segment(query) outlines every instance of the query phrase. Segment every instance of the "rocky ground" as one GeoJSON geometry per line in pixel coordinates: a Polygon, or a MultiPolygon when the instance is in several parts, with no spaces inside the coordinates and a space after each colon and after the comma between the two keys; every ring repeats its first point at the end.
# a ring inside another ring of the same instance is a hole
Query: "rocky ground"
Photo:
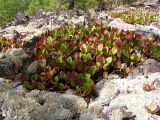
{"type": "MultiPolygon", "coordinates": [[[[154,59],[149,59],[142,64],[139,64],[132,73],[129,74],[126,78],[122,78],[115,74],[111,74],[105,79],[100,80],[95,86],[96,91],[98,92],[98,96],[91,98],[89,103],[83,98],[74,94],[73,90],[68,90],[63,94],[55,92],[41,91],[37,90],[29,91],[24,88],[18,80],[12,81],[6,78],[6,76],[12,76],[14,69],[13,64],[18,61],[18,64],[23,66],[23,62],[26,58],[26,50],[21,49],[13,49],[4,53],[0,53],[0,112],[0,120],[160,120],[160,116],[157,114],[152,114],[147,111],[145,107],[153,102],[160,106],[160,62],[154,59]],[[147,92],[144,88],[144,84],[153,84],[155,87],[155,89],[147,92]]],[[[92,24],[96,21],[97,22],[101,22],[109,26],[116,27],[126,30],[134,30],[143,34],[154,36],[160,36],[160,30],[159,19],[147,25],[133,25],[125,23],[121,19],[108,16],[106,11],[97,12],[90,10],[86,12],[73,10],[68,12],[58,13],[45,13],[39,10],[36,15],[32,17],[28,21],[26,17],[22,14],[17,15],[16,19],[12,23],[11,25],[7,25],[0,28],[0,35],[7,38],[13,38],[19,34],[22,34],[22,39],[28,41],[34,37],[40,35],[46,31],[55,29],[62,26],[66,24],[73,25],[83,25],[92,24]]],[[[158,3],[154,2],[152,3],[143,3],[145,7],[157,6],[158,3]]],[[[126,7],[118,7],[113,11],[124,10],[128,10],[131,6],[126,7]]],[[[155,12],[160,12],[160,9],[157,7],[155,12]]],[[[137,5],[135,7],[133,4],[131,9],[136,9],[137,5]]]]}

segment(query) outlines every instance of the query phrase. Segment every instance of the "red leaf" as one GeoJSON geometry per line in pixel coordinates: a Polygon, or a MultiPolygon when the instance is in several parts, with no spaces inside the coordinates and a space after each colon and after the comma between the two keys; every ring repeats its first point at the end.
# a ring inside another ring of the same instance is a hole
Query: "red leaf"
{"type": "Polygon", "coordinates": [[[122,40],[118,39],[119,40],[115,40],[113,44],[115,44],[113,45],[117,47],[120,46],[122,44],[122,40]]]}
{"type": "Polygon", "coordinates": [[[156,87],[153,83],[151,84],[146,84],[146,82],[143,86],[143,90],[148,92],[156,89],[156,87]]]}
{"type": "Polygon", "coordinates": [[[121,68],[122,63],[119,59],[117,62],[116,60],[115,66],[116,64],[116,68],[121,68]]]}
{"type": "Polygon", "coordinates": [[[128,31],[126,31],[126,35],[128,39],[131,39],[133,36],[132,32],[128,31]]]}

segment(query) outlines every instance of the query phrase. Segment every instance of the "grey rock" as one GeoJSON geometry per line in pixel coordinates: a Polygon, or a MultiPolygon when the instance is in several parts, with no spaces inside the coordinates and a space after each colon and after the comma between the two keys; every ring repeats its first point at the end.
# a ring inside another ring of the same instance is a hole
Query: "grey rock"
{"type": "MultiPolygon", "coordinates": [[[[147,112],[145,108],[145,106],[149,105],[150,103],[155,102],[159,105],[160,105],[159,98],[158,99],[160,88],[160,72],[154,72],[153,74],[151,71],[147,78],[143,75],[136,75],[133,79],[130,75],[126,78],[114,77],[109,77],[108,79],[104,79],[102,83],[95,85],[102,86],[100,90],[99,86],[98,89],[99,96],[96,98],[91,100],[89,104],[87,109],[82,111],[80,118],[80,120],[93,120],[91,119],[100,120],[120,120],[124,118],[129,118],[135,120],[159,120],[160,118],[158,115],[153,115],[147,112]],[[144,91],[143,88],[144,84],[146,84],[146,83],[150,84],[154,84],[156,87],[156,89],[152,91],[148,92],[144,91]]],[[[143,63],[146,64],[150,64],[156,61],[152,60],[148,60],[147,63],[143,63]]]]}
{"type": "Polygon", "coordinates": [[[108,109],[108,107],[105,107],[102,112],[101,115],[105,120],[120,120],[125,119],[134,120],[136,116],[132,113],[127,111],[127,107],[125,106],[115,106],[112,108],[108,109]]]}
{"type": "Polygon", "coordinates": [[[54,92],[50,92],[44,91],[34,90],[31,92],[27,93],[25,89],[21,86],[17,87],[10,90],[5,92],[5,93],[2,97],[4,98],[4,102],[1,109],[2,109],[2,116],[7,118],[8,117],[18,120],[55,120],[70,119],[77,114],[82,113],[80,112],[87,108],[87,104],[85,100],[82,98],[74,95],[68,94],[61,94],[54,92]]]}
{"type": "Polygon", "coordinates": [[[10,90],[12,88],[12,84],[11,81],[3,78],[0,78],[0,93],[4,91],[10,90]]]}
{"type": "Polygon", "coordinates": [[[36,11],[35,16],[36,19],[44,18],[46,16],[45,12],[41,9],[40,9],[36,11]]]}
{"type": "Polygon", "coordinates": [[[100,120],[97,115],[96,115],[89,110],[88,109],[83,111],[82,112],[80,118],[80,120],[100,120]]]}
{"type": "Polygon", "coordinates": [[[28,21],[24,13],[17,13],[15,17],[14,18],[14,22],[13,20],[12,25],[16,25],[15,26],[20,24],[24,24],[28,21]]]}
{"type": "Polygon", "coordinates": [[[120,18],[117,18],[109,22],[108,26],[115,27],[116,27],[120,29],[129,30],[133,31],[136,30],[136,27],[133,25],[123,22],[120,18]]]}
{"type": "Polygon", "coordinates": [[[14,119],[9,117],[5,117],[7,118],[4,118],[4,120],[16,120],[14,119]]]}
{"type": "Polygon", "coordinates": [[[33,62],[28,66],[27,70],[27,74],[32,74],[37,72],[38,68],[38,63],[39,62],[35,61],[33,62]]]}
{"type": "Polygon", "coordinates": [[[28,56],[27,55],[23,49],[21,48],[12,48],[14,49],[10,49],[6,51],[6,57],[12,61],[20,67],[24,66],[23,65],[23,60],[26,60],[24,59],[28,56]]]}
{"type": "Polygon", "coordinates": [[[131,76],[142,75],[142,74],[146,76],[152,73],[159,72],[160,72],[160,63],[154,59],[148,59],[143,63],[141,64],[143,65],[140,65],[133,70],[129,75],[131,76]]]}
{"type": "Polygon", "coordinates": [[[88,21],[85,19],[85,16],[80,16],[77,18],[72,18],[69,24],[78,25],[84,26],[82,25],[87,24],[88,21]]]}
{"type": "Polygon", "coordinates": [[[0,59],[0,69],[1,73],[0,71],[0,77],[4,77],[11,76],[15,73],[14,70],[14,63],[8,59],[6,58],[2,59],[0,59]]]}

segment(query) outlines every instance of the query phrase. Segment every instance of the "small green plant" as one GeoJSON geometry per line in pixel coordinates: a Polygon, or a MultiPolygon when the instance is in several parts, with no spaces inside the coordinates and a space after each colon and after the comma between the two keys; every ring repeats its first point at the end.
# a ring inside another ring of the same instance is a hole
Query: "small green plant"
{"type": "Polygon", "coordinates": [[[139,24],[143,25],[149,23],[150,23],[155,20],[159,18],[160,16],[160,14],[156,13],[148,13],[138,9],[139,10],[131,10],[123,12],[113,12],[108,14],[111,15],[111,16],[116,18],[120,18],[126,22],[132,24],[139,24]]]}
{"type": "MultiPolygon", "coordinates": [[[[127,31],[119,30],[116,28],[107,27],[102,25],[97,25],[93,26],[84,26],[70,27],[68,26],[56,29],[57,30],[52,31],[47,34],[36,38],[39,39],[34,47],[34,50],[28,54],[28,58],[29,64],[35,61],[39,62],[38,63],[38,68],[37,72],[27,75],[25,71],[27,69],[27,65],[25,66],[23,71],[20,75],[20,79],[22,80],[24,87],[31,90],[35,89],[55,91],[64,91],[70,88],[74,89],[79,94],[82,96],[89,96],[94,86],[96,78],[100,76],[106,78],[108,74],[114,70],[122,73],[126,75],[131,71],[133,66],[139,62],[144,61],[147,57],[151,57],[160,58],[160,46],[154,46],[149,40],[150,38],[144,42],[140,41],[144,36],[137,34],[133,31],[127,31]],[[123,65],[124,62],[127,65],[124,69],[123,65]]],[[[1,45],[2,43],[5,41],[1,41],[1,45]]]]}

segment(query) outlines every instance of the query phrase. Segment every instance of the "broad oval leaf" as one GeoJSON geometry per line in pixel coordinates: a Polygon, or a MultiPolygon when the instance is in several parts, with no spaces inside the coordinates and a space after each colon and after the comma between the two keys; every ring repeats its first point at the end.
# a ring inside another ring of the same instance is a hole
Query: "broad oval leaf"
{"type": "Polygon", "coordinates": [[[117,53],[118,51],[117,47],[113,47],[112,49],[112,53],[113,55],[117,53]]]}

